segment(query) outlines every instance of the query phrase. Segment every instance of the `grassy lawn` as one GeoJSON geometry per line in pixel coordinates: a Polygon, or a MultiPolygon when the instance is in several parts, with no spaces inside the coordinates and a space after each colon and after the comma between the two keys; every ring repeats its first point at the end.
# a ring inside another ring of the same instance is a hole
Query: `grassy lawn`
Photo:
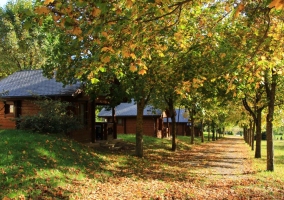
{"type": "MultiPolygon", "coordinates": [[[[275,136],[274,143],[274,172],[270,172],[266,171],[266,169],[267,161],[266,163],[267,155],[266,149],[267,145],[266,141],[263,140],[261,143],[261,154],[262,158],[254,159],[254,169],[258,172],[257,174],[259,179],[263,180],[263,182],[269,181],[277,183],[277,182],[281,180],[283,181],[284,179],[284,140],[279,140],[280,136],[275,136]],[[275,139],[278,137],[278,140],[275,139]]],[[[251,151],[251,156],[253,159],[254,155],[254,151],[251,151]]]]}
{"type": "MultiPolygon", "coordinates": [[[[34,199],[46,197],[52,198],[69,199],[81,198],[81,196],[93,190],[98,182],[104,182],[119,173],[123,175],[126,171],[129,177],[140,171],[139,163],[141,159],[131,156],[126,152],[115,152],[111,153],[108,151],[92,149],[74,141],[70,140],[63,136],[51,135],[47,135],[17,130],[0,130],[0,199],[6,197],[18,199],[23,198],[27,198],[34,199]],[[89,186],[82,189],[82,184],[89,186]],[[77,190],[81,187],[81,191],[77,190]],[[128,166],[135,166],[130,168],[128,166]]],[[[163,155],[170,154],[171,140],[154,138],[145,136],[144,141],[145,153],[149,155],[158,154],[163,155]]],[[[178,145],[179,149],[187,150],[191,148],[189,137],[178,137],[178,145]]],[[[119,135],[120,138],[131,143],[135,143],[135,135],[119,135]]],[[[142,164],[146,166],[153,165],[154,162],[144,160],[142,164]]],[[[200,143],[200,139],[196,138],[196,143],[200,143]]]]}

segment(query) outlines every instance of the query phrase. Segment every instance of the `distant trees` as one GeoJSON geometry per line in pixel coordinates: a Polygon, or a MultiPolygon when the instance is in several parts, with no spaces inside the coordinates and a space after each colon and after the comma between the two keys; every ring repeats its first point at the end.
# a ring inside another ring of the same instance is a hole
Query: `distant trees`
{"type": "MultiPolygon", "coordinates": [[[[23,70],[32,69],[36,69],[40,68],[45,64],[46,58],[46,51],[51,50],[47,42],[47,37],[52,35],[51,34],[50,30],[46,29],[45,25],[50,19],[46,19],[40,22],[38,20],[36,17],[34,10],[34,2],[30,0],[18,0],[9,2],[2,8],[0,8],[0,77],[6,76],[16,71],[23,70]],[[39,27],[39,22],[43,25],[39,27]]],[[[53,35],[56,33],[52,33],[53,35]]]]}

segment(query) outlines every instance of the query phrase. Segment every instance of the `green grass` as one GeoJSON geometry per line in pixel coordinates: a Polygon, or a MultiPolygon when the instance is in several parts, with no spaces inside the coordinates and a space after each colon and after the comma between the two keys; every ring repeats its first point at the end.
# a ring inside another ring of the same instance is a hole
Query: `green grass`
{"type": "Polygon", "coordinates": [[[78,143],[68,139],[62,136],[38,134],[15,130],[0,130],[0,198],[7,196],[10,198],[15,198],[21,195],[28,196],[33,199],[37,198],[37,195],[50,190],[54,191],[62,186],[66,186],[67,184],[71,184],[73,180],[82,180],[88,177],[91,171],[101,172],[100,165],[105,162],[103,156],[94,154],[91,150],[78,143]]]}
{"type": "MultiPolygon", "coordinates": [[[[264,184],[268,184],[269,181],[272,184],[278,184],[279,182],[284,180],[284,140],[276,140],[276,137],[274,137],[274,172],[271,172],[266,170],[267,162],[266,163],[267,158],[267,154],[266,150],[267,144],[265,140],[262,140],[261,145],[261,158],[253,159],[253,166],[257,173],[256,175],[259,180],[264,184]]],[[[251,151],[251,157],[254,158],[254,151],[251,151]]]]}
{"type": "MultiPolygon", "coordinates": [[[[143,142],[145,146],[146,150],[148,148],[152,149],[151,148],[159,149],[162,148],[162,149],[167,150],[171,149],[172,145],[172,141],[171,138],[158,139],[158,138],[146,136],[143,136],[143,142]]],[[[188,150],[193,147],[192,146],[190,143],[191,142],[191,138],[188,136],[179,136],[178,134],[177,139],[177,149],[180,150],[188,150]]],[[[118,138],[122,139],[127,142],[134,143],[136,142],[136,138],[135,134],[120,134],[119,133],[118,138]]],[[[199,137],[195,137],[194,140],[194,144],[196,144],[200,145],[201,143],[201,138],[199,137]]],[[[205,131],[204,136],[204,143],[207,143],[208,141],[207,134],[205,131]]]]}

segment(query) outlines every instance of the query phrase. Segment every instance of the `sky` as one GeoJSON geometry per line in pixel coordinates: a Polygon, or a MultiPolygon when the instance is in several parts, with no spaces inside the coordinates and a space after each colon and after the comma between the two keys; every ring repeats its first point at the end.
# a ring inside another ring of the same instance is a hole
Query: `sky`
{"type": "Polygon", "coordinates": [[[8,1],[9,0],[0,0],[0,7],[3,7],[8,1]]]}

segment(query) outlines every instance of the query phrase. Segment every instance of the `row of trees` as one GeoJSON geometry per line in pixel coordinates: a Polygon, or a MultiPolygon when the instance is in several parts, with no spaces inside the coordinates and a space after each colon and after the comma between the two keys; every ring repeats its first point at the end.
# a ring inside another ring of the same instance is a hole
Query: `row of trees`
{"type": "MultiPolygon", "coordinates": [[[[283,53],[283,45],[281,39],[283,31],[283,22],[282,1],[276,0],[242,1],[176,0],[150,0],[144,1],[124,0],[118,1],[114,0],[89,2],[77,0],[60,1],[54,0],[37,1],[35,5],[28,1],[20,0],[16,4],[10,3],[1,11],[1,71],[3,76],[20,69],[35,68],[43,68],[46,75],[51,76],[56,72],[57,79],[68,85],[78,80],[85,82],[85,91],[92,97],[108,94],[113,107],[126,98],[134,98],[137,103],[136,155],[143,157],[143,109],[148,102],[166,111],[175,122],[175,107],[179,105],[189,110],[192,123],[197,119],[208,124],[215,130],[224,128],[227,123],[239,123],[242,127],[256,128],[257,141],[255,158],[261,157],[260,141],[262,114],[267,111],[266,125],[268,148],[267,169],[274,171],[272,131],[275,105],[281,104],[283,53]]],[[[172,150],[176,150],[176,133],[173,132],[172,150]]]]}

